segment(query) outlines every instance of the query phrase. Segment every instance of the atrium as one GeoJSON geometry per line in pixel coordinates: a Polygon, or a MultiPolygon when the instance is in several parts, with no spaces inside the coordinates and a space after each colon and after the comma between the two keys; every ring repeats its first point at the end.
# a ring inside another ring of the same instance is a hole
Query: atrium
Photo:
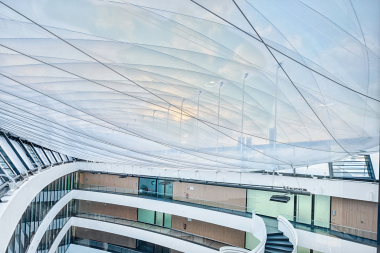
{"type": "Polygon", "coordinates": [[[0,253],[217,253],[380,253],[379,223],[380,63],[380,0],[374,0],[33,0],[0,0],[0,253]]]}

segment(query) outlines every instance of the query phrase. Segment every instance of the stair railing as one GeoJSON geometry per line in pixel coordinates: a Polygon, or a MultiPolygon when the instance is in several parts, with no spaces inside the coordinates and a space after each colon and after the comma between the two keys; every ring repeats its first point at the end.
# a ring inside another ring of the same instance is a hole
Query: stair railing
{"type": "Polygon", "coordinates": [[[289,240],[293,245],[293,249],[292,253],[297,253],[298,237],[297,233],[295,229],[291,223],[284,217],[280,215],[279,215],[277,219],[278,221],[278,230],[282,232],[283,232],[284,235],[289,238],[289,240]]]}
{"type": "Polygon", "coordinates": [[[264,221],[261,217],[257,216],[254,210],[252,212],[251,229],[250,233],[251,232],[253,236],[257,238],[260,242],[253,250],[249,250],[241,248],[228,246],[220,248],[220,252],[225,253],[264,253],[265,249],[265,246],[267,238],[267,234],[266,227],[264,221]]]}

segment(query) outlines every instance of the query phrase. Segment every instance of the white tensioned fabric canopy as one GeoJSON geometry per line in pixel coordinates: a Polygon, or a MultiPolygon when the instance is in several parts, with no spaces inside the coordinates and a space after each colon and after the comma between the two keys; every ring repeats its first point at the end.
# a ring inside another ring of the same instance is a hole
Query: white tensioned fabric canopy
{"type": "Polygon", "coordinates": [[[296,1],[246,0],[119,0],[111,1],[87,0],[0,0],[0,127],[41,145],[78,158],[143,166],[172,167],[180,169],[255,170],[285,169],[327,162],[369,152],[379,145],[380,90],[379,85],[379,21],[379,0],[325,1],[303,0],[296,1]]]}

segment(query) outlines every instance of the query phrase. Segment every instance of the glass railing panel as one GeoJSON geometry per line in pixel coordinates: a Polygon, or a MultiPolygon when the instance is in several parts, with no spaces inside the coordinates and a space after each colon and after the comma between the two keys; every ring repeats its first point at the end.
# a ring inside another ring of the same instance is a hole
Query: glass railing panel
{"type": "Polygon", "coordinates": [[[84,218],[102,221],[117,224],[129,226],[138,228],[143,229],[154,232],[167,235],[188,241],[189,241],[209,247],[217,249],[221,247],[228,246],[233,246],[226,243],[221,242],[217,241],[211,239],[196,235],[173,229],[146,223],[117,217],[92,213],[81,212],[77,212],[73,216],[84,218]]]}
{"type": "Polygon", "coordinates": [[[286,215],[280,214],[289,220],[296,229],[304,230],[306,231],[324,234],[361,243],[369,245],[376,245],[377,237],[377,233],[375,232],[367,231],[355,228],[348,227],[340,225],[307,219],[293,216],[286,215]]]}
{"type": "MultiPolygon", "coordinates": [[[[251,217],[252,214],[248,211],[246,207],[233,205],[221,202],[217,202],[208,200],[197,199],[181,196],[172,195],[172,199],[162,198],[163,194],[161,193],[148,191],[123,188],[101,186],[97,186],[82,184],[78,184],[78,189],[87,190],[93,190],[105,192],[120,194],[125,194],[127,195],[132,194],[137,197],[141,197],[157,199],[162,201],[177,202],[181,202],[181,204],[190,205],[201,206],[208,209],[220,211],[248,217],[251,217]]],[[[342,228],[335,226],[331,229],[331,224],[321,221],[313,221],[310,219],[302,217],[295,217],[286,215],[282,215],[288,218],[294,225],[297,228],[319,233],[332,234],[333,231],[347,234],[347,236],[350,234],[359,237],[361,237],[372,240],[376,240],[376,233],[365,231],[361,231],[357,229],[352,229],[344,228],[344,232],[341,232],[342,228]]]]}
{"type": "MultiPolygon", "coordinates": [[[[157,199],[164,201],[174,202],[181,202],[181,204],[197,206],[201,206],[203,208],[249,217],[253,216],[246,207],[242,206],[233,205],[226,203],[207,200],[197,199],[181,196],[171,195],[172,199],[164,198],[162,193],[140,190],[112,187],[108,187],[102,188],[104,192],[123,194],[134,194],[138,193],[138,197],[143,197],[157,199]]],[[[322,233],[330,235],[338,233],[344,233],[345,237],[343,238],[349,238],[349,234],[355,237],[361,237],[370,240],[376,240],[376,233],[353,228],[347,228],[335,225],[321,221],[312,220],[306,217],[295,217],[287,215],[282,215],[288,218],[293,223],[296,228],[318,233],[322,233]]],[[[78,185],[78,189],[91,189],[94,188],[87,185],[78,185]]]]}
{"type": "Polygon", "coordinates": [[[81,246],[88,247],[105,251],[115,253],[142,253],[147,251],[137,249],[133,249],[121,246],[111,244],[103,242],[96,241],[88,239],[76,238],[72,239],[72,244],[80,245],[81,246]]]}
{"type": "Polygon", "coordinates": [[[181,196],[177,196],[172,194],[168,195],[164,194],[161,192],[155,192],[144,190],[139,190],[124,188],[105,186],[101,186],[85,184],[77,184],[75,188],[82,190],[98,191],[117,194],[134,195],[138,195],[138,197],[142,197],[154,199],[158,199],[164,201],[175,202],[177,201],[187,205],[200,206],[211,210],[215,210],[238,215],[247,217],[251,217],[252,215],[245,206],[240,206],[234,205],[227,203],[193,198],[181,196]]]}

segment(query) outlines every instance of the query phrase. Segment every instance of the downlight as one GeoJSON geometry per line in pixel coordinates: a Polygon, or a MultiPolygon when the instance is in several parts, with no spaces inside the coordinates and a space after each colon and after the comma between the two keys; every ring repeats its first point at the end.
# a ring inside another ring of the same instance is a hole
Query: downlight
{"type": "Polygon", "coordinates": [[[290,199],[290,197],[285,195],[273,195],[270,199],[270,201],[285,203],[288,203],[290,199]]]}

